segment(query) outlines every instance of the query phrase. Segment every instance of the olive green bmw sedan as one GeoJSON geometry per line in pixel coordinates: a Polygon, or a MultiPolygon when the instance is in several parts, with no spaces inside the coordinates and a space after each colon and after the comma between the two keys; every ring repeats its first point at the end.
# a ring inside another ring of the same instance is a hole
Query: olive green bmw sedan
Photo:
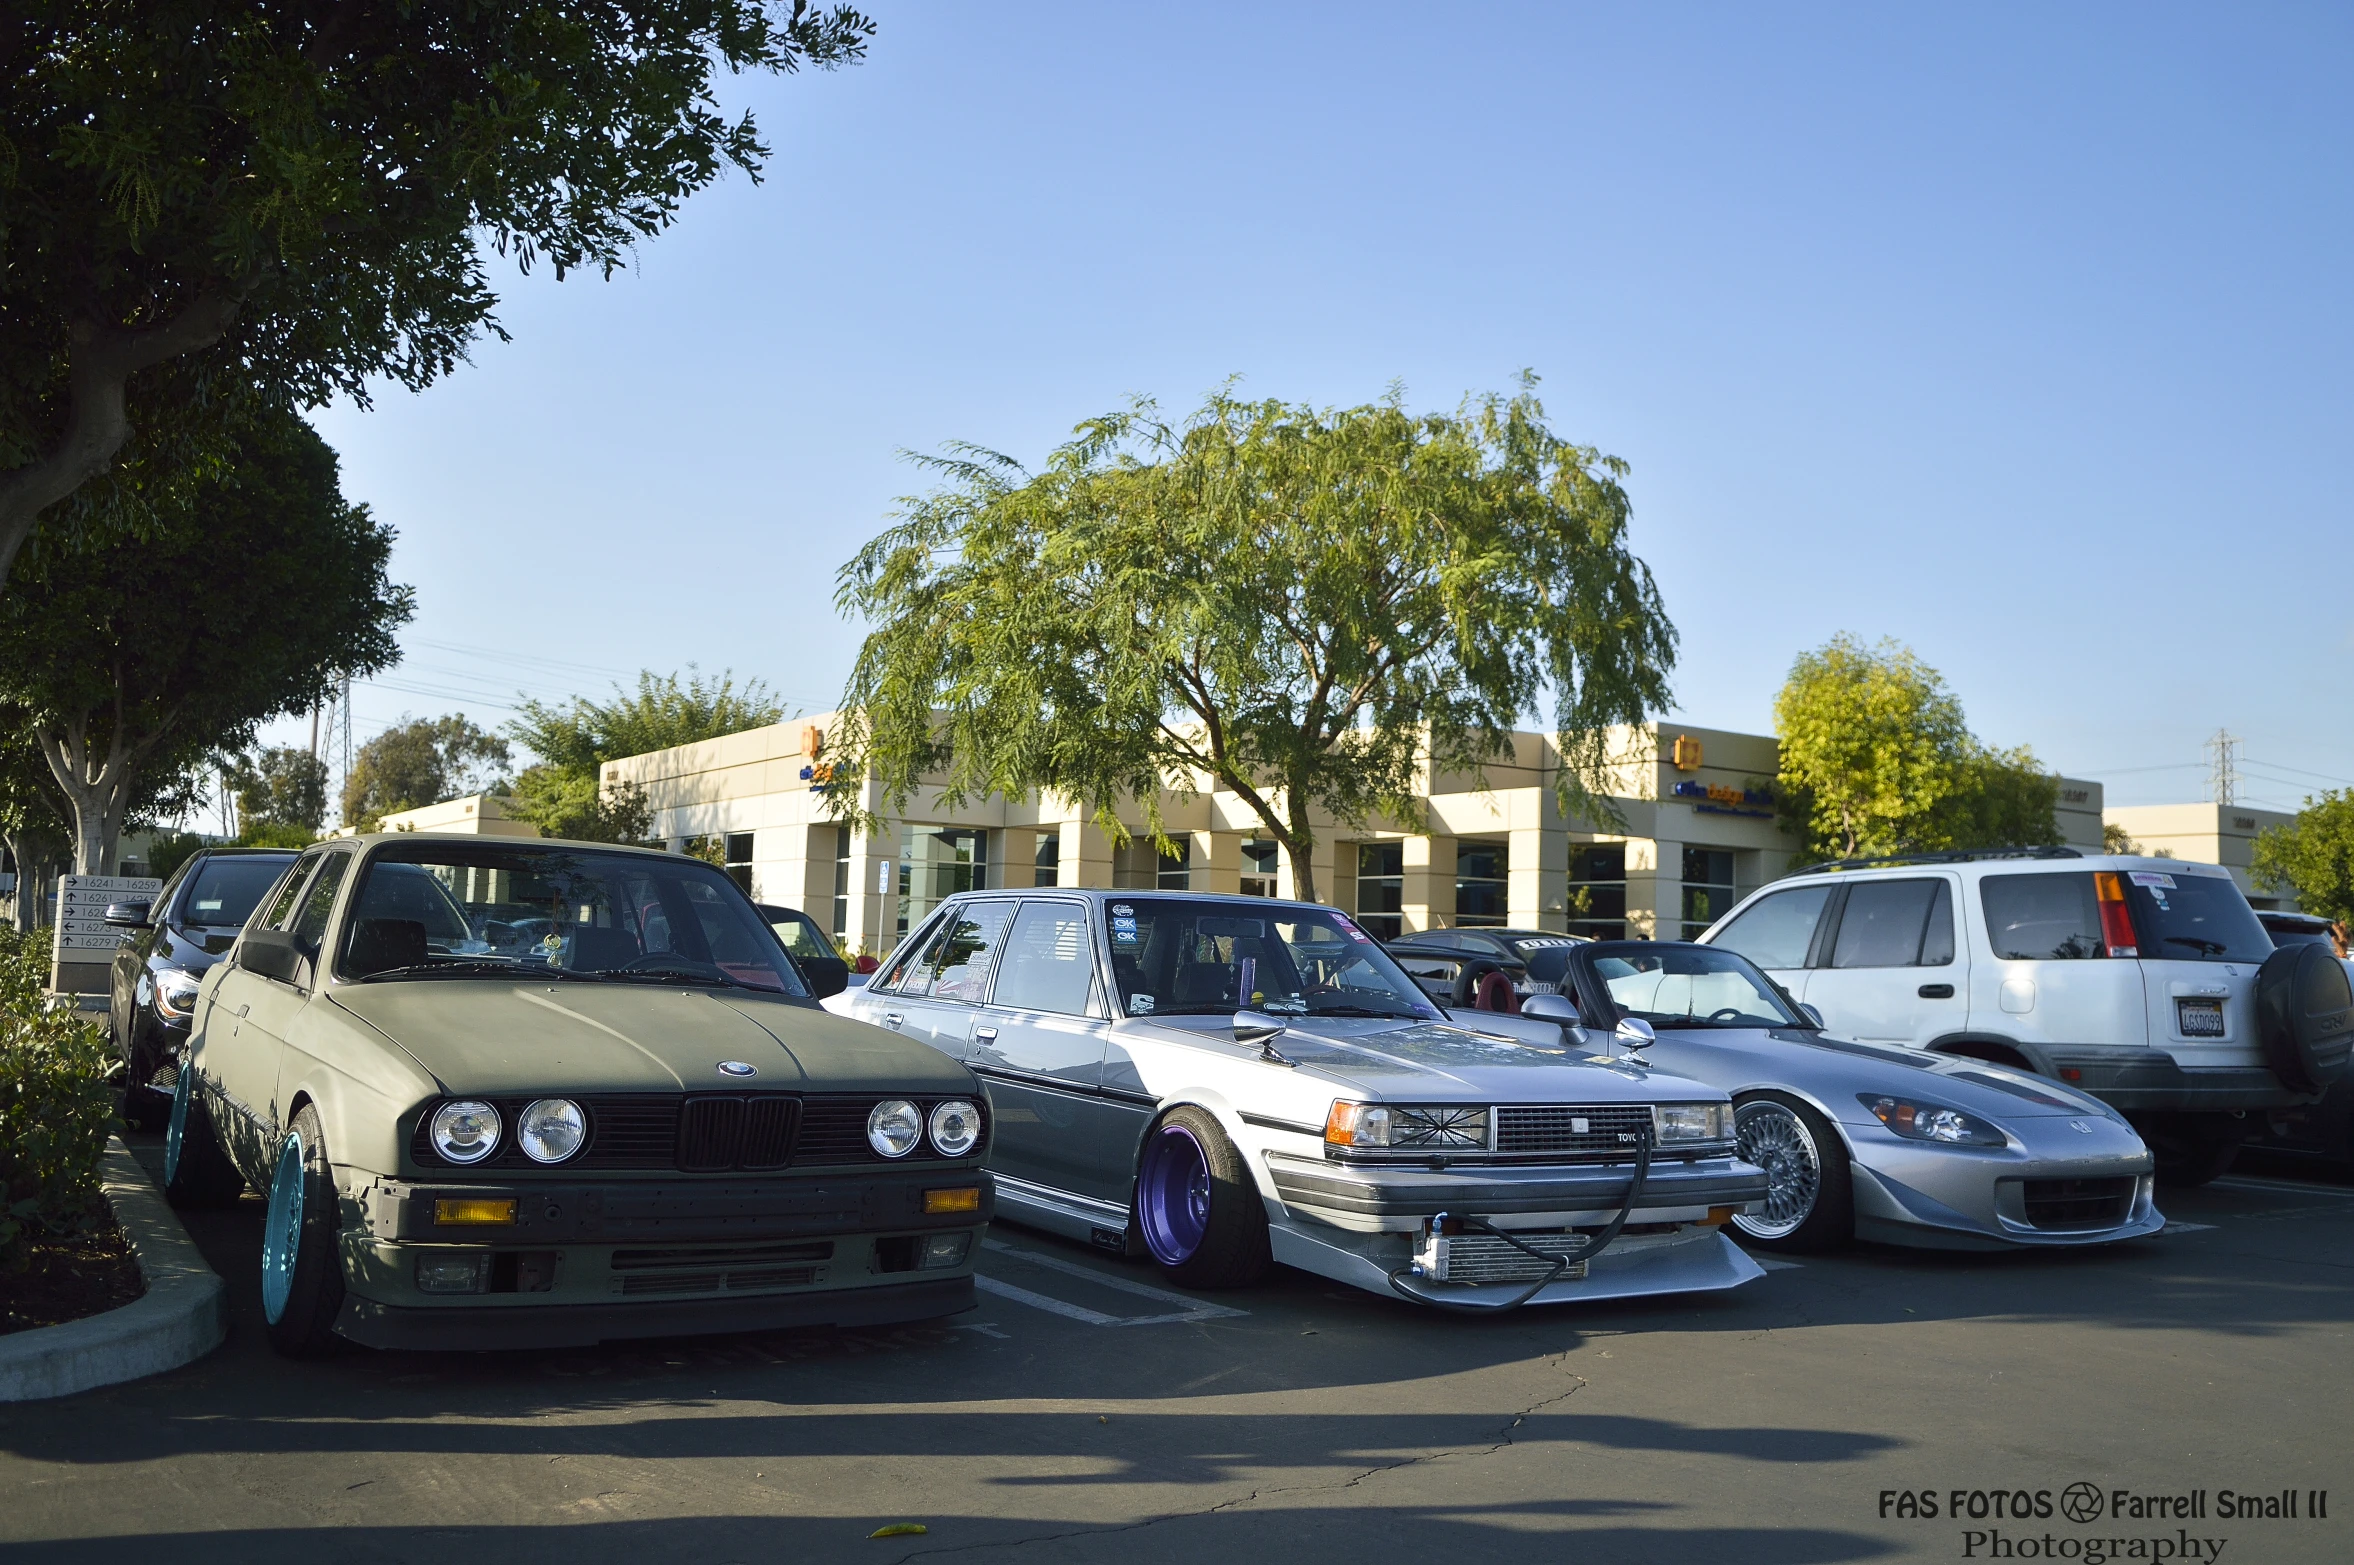
{"type": "Polygon", "coordinates": [[[183,1207],[234,1201],[248,1185],[268,1197],[260,1280],[267,1331],[281,1353],[313,1355],[342,1337],[369,1346],[478,1349],[814,1324],[865,1325],[938,1317],[973,1306],[973,1255],[992,1208],[986,1101],[966,1067],[922,1043],[823,1012],[779,940],[732,880],[694,858],[608,845],[405,833],[330,841],[303,853],[265,897],[232,950],[203,980],[166,1136],[166,1194],[183,1207]]]}

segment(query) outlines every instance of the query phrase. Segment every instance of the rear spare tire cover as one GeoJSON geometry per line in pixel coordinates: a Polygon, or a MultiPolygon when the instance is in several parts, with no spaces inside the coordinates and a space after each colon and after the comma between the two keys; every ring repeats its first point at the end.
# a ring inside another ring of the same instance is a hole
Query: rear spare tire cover
{"type": "Polygon", "coordinates": [[[2346,965],[2325,945],[2306,943],[2277,949],[2260,967],[2256,989],[2259,1034],[2270,1065],[2285,1087],[2301,1093],[2320,1093],[2345,1072],[2354,1038],[2354,983],[2350,983],[2346,965]]]}

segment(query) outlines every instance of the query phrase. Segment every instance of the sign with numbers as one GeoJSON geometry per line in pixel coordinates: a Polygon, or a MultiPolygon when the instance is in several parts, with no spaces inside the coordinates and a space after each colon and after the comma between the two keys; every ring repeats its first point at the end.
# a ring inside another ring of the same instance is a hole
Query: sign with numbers
{"type": "Polygon", "coordinates": [[[57,952],[76,951],[110,952],[130,931],[108,926],[104,921],[105,908],[117,902],[154,902],[162,889],[161,879],[153,877],[66,875],[59,878],[56,937],[57,952]]]}

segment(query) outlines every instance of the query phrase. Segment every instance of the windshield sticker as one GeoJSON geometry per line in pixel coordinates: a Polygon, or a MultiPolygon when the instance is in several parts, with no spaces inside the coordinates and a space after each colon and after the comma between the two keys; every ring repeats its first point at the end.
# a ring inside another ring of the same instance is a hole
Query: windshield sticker
{"type": "Polygon", "coordinates": [[[1128,1009],[1131,1015],[1151,1014],[1155,1009],[1156,1001],[1153,995],[1145,993],[1135,993],[1130,996],[1128,1009]]]}
{"type": "Polygon", "coordinates": [[[1117,918],[1133,919],[1134,915],[1133,905],[1127,904],[1111,904],[1110,909],[1111,914],[1117,918]]]}
{"type": "Polygon", "coordinates": [[[2130,872],[2130,880],[2134,884],[2146,887],[2174,889],[2177,883],[2170,874],[2151,872],[2130,872]]]}
{"type": "Polygon", "coordinates": [[[1363,943],[1372,943],[1371,937],[1364,932],[1347,917],[1338,913],[1331,915],[1334,921],[1350,938],[1363,943]]]}

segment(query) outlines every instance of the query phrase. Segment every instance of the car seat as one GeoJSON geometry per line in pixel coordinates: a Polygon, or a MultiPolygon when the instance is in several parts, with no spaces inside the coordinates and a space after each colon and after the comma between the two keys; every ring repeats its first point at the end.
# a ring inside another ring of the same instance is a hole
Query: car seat
{"type": "Polygon", "coordinates": [[[569,932],[567,956],[562,965],[570,969],[585,971],[604,971],[623,967],[643,954],[636,940],[628,931],[576,924],[569,932]]]}
{"type": "Polygon", "coordinates": [[[347,976],[356,978],[428,962],[431,958],[424,923],[410,919],[371,917],[356,921],[347,945],[343,967],[347,976]]]}

